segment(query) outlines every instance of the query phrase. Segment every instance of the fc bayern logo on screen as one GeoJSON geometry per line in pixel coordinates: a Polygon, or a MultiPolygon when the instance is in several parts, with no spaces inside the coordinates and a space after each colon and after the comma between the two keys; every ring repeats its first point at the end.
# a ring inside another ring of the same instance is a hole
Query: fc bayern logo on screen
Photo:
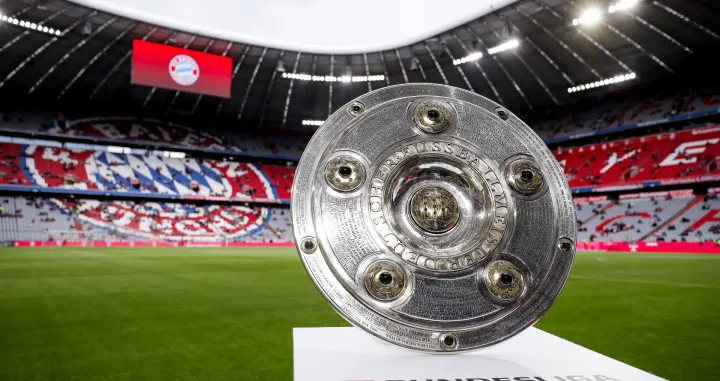
{"type": "Polygon", "coordinates": [[[169,65],[169,73],[174,82],[182,86],[189,86],[194,84],[198,80],[200,73],[199,66],[193,58],[187,55],[181,54],[172,58],[169,65]]]}

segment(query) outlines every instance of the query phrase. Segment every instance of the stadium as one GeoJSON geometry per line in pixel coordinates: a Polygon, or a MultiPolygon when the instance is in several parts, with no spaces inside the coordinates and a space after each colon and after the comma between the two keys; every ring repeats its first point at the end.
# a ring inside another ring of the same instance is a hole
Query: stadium
{"type": "Polygon", "coordinates": [[[0,380],[291,380],[293,373],[292,328],[348,326],[316,289],[297,256],[290,207],[296,167],[314,132],[334,113],[368,92],[401,84],[434,83],[458,87],[497,102],[523,120],[541,137],[563,169],[576,206],[577,253],[570,276],[558,300],[535,327],[668,380],[712,380],[718,371],[720,334],[720,83],[716,62],[720,39],[720,4],[714,0],[560,0],[450,1],[437,12],[438,3],[390,4],[372,1],[364,6],[323,1],[304,7],[298,4],[210,1],[195,15],[192,1],[144,3],[138,1],[0,0],[0,380]],[[248,25],[236,25],[230,15],[241,15],[248,25]]]}

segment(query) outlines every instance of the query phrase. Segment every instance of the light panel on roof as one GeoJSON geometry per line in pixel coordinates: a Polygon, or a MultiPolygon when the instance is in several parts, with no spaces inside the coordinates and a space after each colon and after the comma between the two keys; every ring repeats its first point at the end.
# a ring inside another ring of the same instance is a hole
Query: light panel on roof
{"type": "Polygon", "coordinates": [[[47,27],[36,23],[7,16],[3,14],[0,14],[0,23],[6,23],[14,25],[30,30],[44,33],[57,36],[62,36],[62,31],[47,27]]]}
{"type": "Polygon", "coordinates": [[[488,53],[492,55],[503,51],[513,49],[519,46],[519,42],[517,39],[513,39],[492,48],[488,49],[488,53]]]}
{"type": "Polygon", "coordinates": [[[568,88],[567,91],[569,93],[573,93],[581,91],[593,89],[599,87],[606,86],[611,84],[623,82],[635,79],[637,74],[633,73],[628,73],[626,74],[621,74],[614,77],[583,84],[568,88]]]}
{"type": "MultiPolygon", "coordinates": [[[[582,24],[591,25],[596,23],[602,19],[603,13],[599,9],[595,8],[590,8],[582,13],[582,14],[579,18],[573,19],[572,24],[576,26],[582,24]]],[[[608,13],[611,14],[621,10],[627,10],[633,8],[640,0],[621,0],[616,3],[612,4],[608,7],[608,13]]]]}
{"type": "Polygon", "coordinates": [[[609,5],[608,11],[609,13],[613,13],[619,10],[624,10],[633,8],[638,2],[638,0],[622,0],[610,6],[609,5]]]}
{"type": "Polygon", "coordinates": [[[596,23],[602,19],[602,13],[599,9],[595,8],[590,8],[582,13],[582,15],[578,18],[573,20],[573,25],[579,25],[583,24],[588,25],[592,25],[596,23]]]}
{"type": "Polygon", "coordinates": [[[282,73],[282,78],[291,79],[301,80],[305,81],[328,82],[364,82],[385,81],[385,75],[356,76],[325,76],[313,75],[301,73],[282,73]]]}
{"type": "MultiPolygon", "coordinates": [[[[496,46],[488,49],[488,54],[492,55],[508,50],[513,49],[519,46],[519,42],[517,39],[513,39],[496,46]]],[[[469,62],[478,60],[484,55],[480,52],[476,52],[468,55],[464,57],[453,60],[453,64],[457,66],[469,62]]]]}
{"type": "Polygon", "coordinates": [[[481,58],[484,55],[480,52],[475,52],[477,53],[468,54],[470,55],[457,59],[453,60],[453,64],[457,66],[458,65],[468,62],[475,61],[481,58]]]}

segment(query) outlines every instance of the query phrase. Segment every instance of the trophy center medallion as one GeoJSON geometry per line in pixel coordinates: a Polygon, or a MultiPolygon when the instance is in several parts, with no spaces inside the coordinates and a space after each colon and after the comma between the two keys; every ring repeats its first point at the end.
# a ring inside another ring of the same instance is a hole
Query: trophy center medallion
{"type": "Polygon", "coordinates": [[[440,187],[430,186],[421,189],[413,195],[410,204],[410,213],[414,222],[424,231],[435,234],[439,234],[447,232],[455,227],[460,217],[460,213],[457,200],[451,193],[440,187]]]}

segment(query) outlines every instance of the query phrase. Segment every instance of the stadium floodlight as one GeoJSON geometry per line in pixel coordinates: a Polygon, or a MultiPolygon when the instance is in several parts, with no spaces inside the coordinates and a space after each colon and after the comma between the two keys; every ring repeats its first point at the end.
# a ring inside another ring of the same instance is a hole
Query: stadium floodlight
{"type": "Polygon", "coordinates": [[[622,0],[610,6],[609,5],[608,11],[609,13],[613,13],[620,10],[625,10],[633,8],[638,2],[638,0],[622,0]]]}
{"type": "Polygon", "coordinates": [[[282,78],[291,79],[301,80],[305,81],[328,82],[342,82],[347,83],[352,82],[385,81],[385,75],[355,76],[321,76],[299,73],[287,73],[282,73],[282,78]]]}
{"type": "Polygon", "coordinates": [[[579,91],[587,90],[605,86],[612,84],[631,80],[636,78],[636,74],[632,72],[631,73],[621,74],[613,77],[576,86],[568,88],[567,90],[569,93],[573,93],[579,91]]]}
{"type": "Polygon", "coordinates": [[[476,52],[471,54],[470,54],[462,58],[456,59],[453,60],[453,64],[456,66],[467,62],[479,60],[483,55],[481,52],[476,52]]]}
{"type": "Polygon", "coordinates": [[[602,18],[602,14],[599,9],[595,8],[591,8],[582,13],[582,15],[578,18],[572,21],[573,25],[578,25],[582,24],[591,25],[596,23],[602,18]]]}
{"type": "Polygon", "coordinates": [[[351,77],[353,83],[354,82],[359,82],[376,81],[380,81],[384,80],[384,75],[373,75],[369,76],[355,76],[351,77]]]}
{"type": "Polygon", "coordinates": [[[302,120],[302,125],[307,126],[320,126],[326,121],[322,120],[302,120]]]}
{"type": "Polygon", "coordinates": [[[513,49],[519,46],[519,40],[515,39],[513,39],[496,46],[489,49],[488,48],[488,53],[492,55],[506,50],[513,49]]]}
{"type": "Polygon", "coordinates": [[[46,33],[54,35],[61,35],[62,33],[61,31],[46,27],[38,23],[35,23],[30,21],[22,20],[12,17],[0,13],[0,21],[5,22],[9,24],[15,25],[34,31],[46,33]]]}

